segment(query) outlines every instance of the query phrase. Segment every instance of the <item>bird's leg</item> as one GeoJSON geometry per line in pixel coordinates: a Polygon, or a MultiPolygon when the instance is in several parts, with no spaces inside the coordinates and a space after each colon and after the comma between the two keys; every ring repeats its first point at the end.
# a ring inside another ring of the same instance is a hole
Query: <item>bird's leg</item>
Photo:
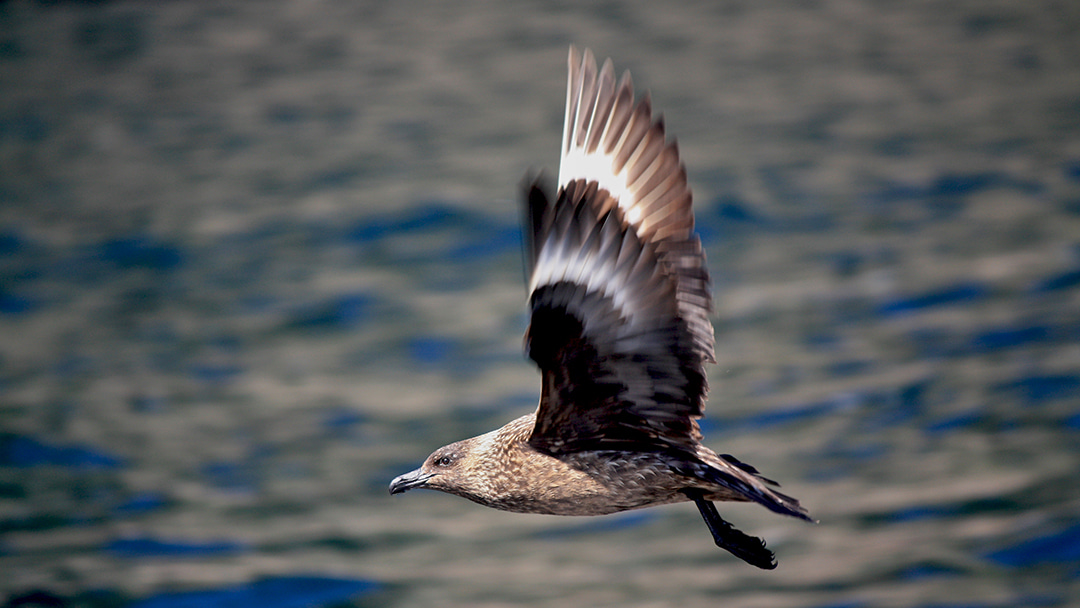
{"type": "Polygon", "coordinates": [[[743,533],[721,518],[713,503],[705,498],[701,490],[688,488],[682,492],[694,501],[714,539],[716,545],[748,563],[762,569],[774,569],[777,565],[774,554],[767,548],[764,540],[743,533]]]}

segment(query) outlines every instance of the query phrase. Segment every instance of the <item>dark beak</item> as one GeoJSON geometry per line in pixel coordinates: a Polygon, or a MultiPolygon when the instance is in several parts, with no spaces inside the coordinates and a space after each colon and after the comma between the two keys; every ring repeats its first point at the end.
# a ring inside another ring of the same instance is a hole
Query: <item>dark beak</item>
{"type": "Polygon", "coordinates": [[[397,477],[392,480],[389,487],[390,494],[398,494],[416,488],[421,488],[425,486],[428,480],[435,474],[423,473],[420,468],[397,477]]]}

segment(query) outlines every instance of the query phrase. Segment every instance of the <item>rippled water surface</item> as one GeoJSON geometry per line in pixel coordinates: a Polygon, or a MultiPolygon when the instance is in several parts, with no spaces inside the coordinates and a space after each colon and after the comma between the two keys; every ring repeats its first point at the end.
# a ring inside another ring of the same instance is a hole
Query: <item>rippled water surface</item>
{"type": "Polygon", "coordinates": [[[9,606],[178,607],[441,606],[1019,607],[1080,605],[1080,40],[1080,14],[1068,4],[1003,2],[611,3],[603,6],[295,1],[199,3],[0,2],[0,601],[9,606]],[[718,352],[704,432],[709,445],[755,465],[806,504],[821,522],[813,526],[749,505],[721,505],[725,518],[771,543],[781,567],[760,572],[716,549],[693,506],[684,504],[599,518],[562,518],[499,513],[435,492],[389,497],[386,484],[442,444],[491,429],[535,406],[539,376],[520,353],[525,317],[516,197],[525,171],[556,165],[569,43],[612,56],[655,101],[685,158],[715,285],[718,352]]]}

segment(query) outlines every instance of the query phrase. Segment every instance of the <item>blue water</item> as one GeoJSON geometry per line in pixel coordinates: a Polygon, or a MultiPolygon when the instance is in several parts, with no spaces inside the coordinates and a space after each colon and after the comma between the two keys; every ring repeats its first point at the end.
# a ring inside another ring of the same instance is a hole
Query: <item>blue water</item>
{"type": "Polygon", "coordinates": [[[635,2],[600,7],[388,5],[278,2],[234,5],[48,2],[0,4],[0,602],[7,606],[600,606],[1015,607],[1080,605],[1080,489],[1080,84],[1074,15],[1051,16],[1048,7],[875,3],[677,7],[635,2]],[[694,509],[686,504],[586,520],[504,514],[432,492],[388,497],[386,484],[444,443],[489,430],[535,407],[539,378],[520,350],[526,323],[516,196],[525,171],[555,168],[569,42],[613,56],[663,112],[687,164],[716,295],[717,360],[704,430],[707,444],[753,465],[804,502],[819,523],[812,526],[747,505],[719,505],[740,529],[766,538],[781,562],[776,572],[757,572],[715,549],[694,509]]]}

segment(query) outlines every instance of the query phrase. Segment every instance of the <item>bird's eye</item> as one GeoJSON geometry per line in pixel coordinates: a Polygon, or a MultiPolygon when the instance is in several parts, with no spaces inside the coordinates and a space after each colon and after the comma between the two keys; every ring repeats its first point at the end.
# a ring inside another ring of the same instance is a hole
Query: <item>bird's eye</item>
{"type": "Polygon", "coordinates": [[[436,466],[444,467],[449,466],[453,463],[454,459],[451,455],[444,455],[435,461],[436,466]]]}

